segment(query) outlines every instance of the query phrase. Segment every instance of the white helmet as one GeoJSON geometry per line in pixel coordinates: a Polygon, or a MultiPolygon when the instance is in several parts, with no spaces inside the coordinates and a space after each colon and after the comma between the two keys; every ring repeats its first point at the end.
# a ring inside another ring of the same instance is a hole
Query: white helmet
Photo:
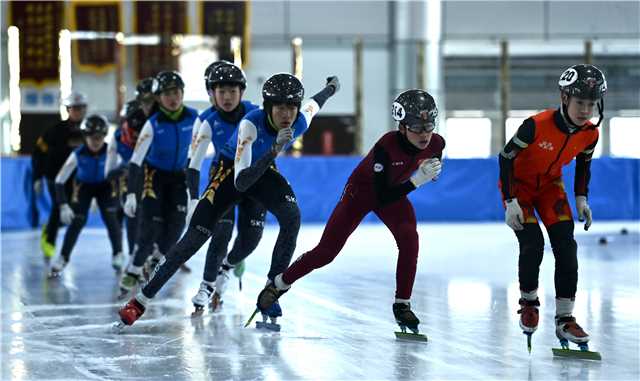
{"type": "Polygon", "coordinates": [[[68,107],[87,105],[87,99],[86,95],[80,92],[76,91],[72,91],[69,95],[62,100],[62,102],[63,106],[68,107]]]}

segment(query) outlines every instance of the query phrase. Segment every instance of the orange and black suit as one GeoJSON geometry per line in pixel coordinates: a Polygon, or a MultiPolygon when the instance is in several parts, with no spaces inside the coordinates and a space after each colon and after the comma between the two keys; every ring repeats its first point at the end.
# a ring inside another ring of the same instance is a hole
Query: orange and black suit
{"type": "Polygon", "coordinates": [[[523,230],[515,232],[520,245],[519,266],[520,290],[527,292],[537,289],[539,269],[543,254],[544,240],[535,211],[547,229],[556,261],[555,270],[556,297],[574,298],[577,285],[577,245],[573,237],[574,226],[572,214],[567,198],[562,177],[562,168],[576,158],[575,183],[575,195],[587,196],[590,176],[590,163],[593,152],[598,140],[598,130],[590,123],[580,128],[573,128],[564,119],[559,110],[546,110],[525,120],[511,140],[506,144],[499,157],[500,169],[500,184],[503,200],[516,198],[522,209],[524,219],[523,230]]]}

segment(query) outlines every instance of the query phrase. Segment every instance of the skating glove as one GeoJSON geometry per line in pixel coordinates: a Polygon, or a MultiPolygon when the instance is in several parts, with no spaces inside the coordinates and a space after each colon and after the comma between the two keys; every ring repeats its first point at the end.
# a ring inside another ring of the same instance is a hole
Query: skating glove
{"type": "Polygon", "coordinates": [[[272,148],[275,153],[281,152],[286,145],[293,139],[293,128],[283,128],[278,131],[275,143],[274,143],[272,148]]]}
{"type": "Polygon", "coordinates": [[[587,231],[590,227],[592,223],[592,212],[587,202],[587,196],[576,196],[576,207],[578,214],[578,218],[580,222],[585,222],[584,226],[584,230],[587,231]]]}
{"type": "Polygon", "coordinates": [[[75,216],[73,211],[69,205],[65,203],[60,206],[60,220],[66,225],[70,225],[74,217],[75,216]]]}
{"type": "Polygon", "coordinates": [[[124,212],[127,216],[131,218],[135,218],[137,206],[137,203],[136,198],[134,193],[128,193],[126,199],[124,206],[124,212]]]}
{"type": "Polygon", "coordinates": [[[42,180],[39,179],[34,181],[33,186],[34,193],[37,195],[40,195],[42,191],[42,180]]]}
{"type": "Polygon", "coordinates": [[[411,176],[410,180],[415,187],[417,188],[427,182],[431,181],[440,174],[442,168],[440,160],[437,158],[432,158],[422,162],[419,167],[417,171],[411,176]]]}
{"type": "Polygon", "coordinates": [[[507,225],[515,231],[519,231],[523,229],[524,216],[521,208],[516,197],[505,201],[506,205],[505,220],[507,225]]]}
{"type": "Polygon", "coordinates": [[[334,95],[339,91],[341,86],[339,80],[337,76],[331,76],[327,78],[327,81],[326,86],[330,86],[333,87],[333,95],[334,95]]]}

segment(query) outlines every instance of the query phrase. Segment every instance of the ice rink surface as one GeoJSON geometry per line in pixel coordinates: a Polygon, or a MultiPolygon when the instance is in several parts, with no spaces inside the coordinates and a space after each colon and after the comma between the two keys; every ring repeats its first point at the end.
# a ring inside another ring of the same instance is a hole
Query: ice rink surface
{"type": "MultiPolygon", "coordinates": [[[[284,312],[280,334],[242,327],[253,310],[257,294],[264,284],[277,227],[268,226],[261,244],[248,261],[241,293],[233,276],[221,311],[192,320],[190,299],[197,291],[204,262],[204,248],[189,261],[193,273],[178,272],[158,295],[139,322],[118,334],[110,330],[122,302],[116,300],[118,278],[110,266],[110,248],[104,229],[85,229],[61,279],[48,279],[39,246],[39,231],[2,233],[2,343],[1,380],[298,380],[428,380],[432,379],[463,380],[639,380],[640,298],[639,222],[607,223],[596,221],[588,234],[576,225],[576,237],[579,247],[579,281],[575,312],[578,321],[591,336],[590,349],[602,353],[602,362],[553,358],[551,348],[559,346],[554,331],[553,255],[547,243],[541,273],[541,322],[533,338],[533,352],[528,355],[525,338],[518,326],[517,242],[513,233],[503,224],[423,224],[419,226],[421,251],[412,304],[429,343],[397,342],[393,333],[397,328],[391,310],[394,296],[396,249],[391,235],[383,225],[371,224],[360,226],[336,261],[300,280],[280,301],[284,312]],[[598,244],[600,237],[606,237],[608,245],[598,244]],[[626,236],[619,233],[623,226],[630,231],[626,236]]],[[[323,226],[306,225],[300,231],[295,257],[317,244],[323,226]]]]}

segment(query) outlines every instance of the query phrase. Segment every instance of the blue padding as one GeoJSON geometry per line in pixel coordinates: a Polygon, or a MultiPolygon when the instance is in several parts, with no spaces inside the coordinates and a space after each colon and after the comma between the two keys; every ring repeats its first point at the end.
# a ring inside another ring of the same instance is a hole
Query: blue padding
{"type": "MultiPolygon", "coordinates": [[[[448,159],[444,161],[443,173],[436,182],[428,184],[410,194],[419,221],[461,222],[466,221],[501,221],[504,215],[498,187],[498,169],[497,158],[485,159],[448,159]]],[[[303,222],[325,223],[337,202],[347,179],[361,159],[357,157],[304,157],[300,158],[282,157],[277,160],[278,167],[292,185],[300,206],[303,222]]],[[[600,158],[593,161],[589,200],[595,220],[640,220],[640,159],[626,159],[600,158]]],[[[1,158],[2,189],[2,230],[30,228],[34,222],[29,200],[32,195],[30,162],[29,158],[1,158]]],[[[46,191],[37,198],[37,208],[40,212],[39,223],[45,222],[51,204],[46,191]]],[[[574,164],[565,168],[565,184],[572,206],[574,164]]],[[[91,213],[88,226],[102,225],[98,213],[91,213]]],[[[201,191],[205,189],[207,178],[201,175],[201,191]]],[[[369,222],[378,221],[371,213],[365,220],[369,222]]],[[[206,160],[202,168],[207,172],[211,160],[206,160]]],[[[273,217],[269,217],[270,222],[274,222],[273,217]]]]}

